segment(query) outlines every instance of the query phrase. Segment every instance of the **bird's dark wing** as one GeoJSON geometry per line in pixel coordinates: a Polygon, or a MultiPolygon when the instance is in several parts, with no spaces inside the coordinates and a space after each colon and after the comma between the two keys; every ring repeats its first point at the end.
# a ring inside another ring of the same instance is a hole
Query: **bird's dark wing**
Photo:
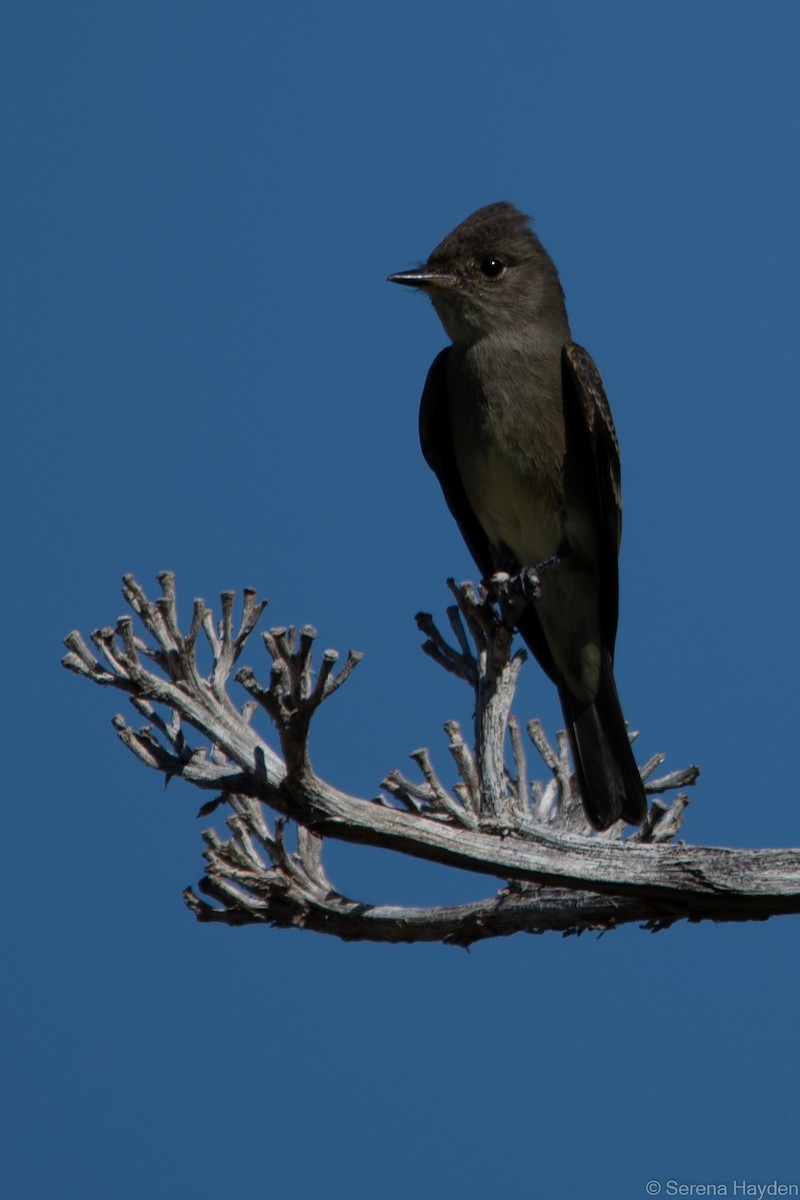
{"type": "Polygon", "coordinates": [[[613,659],[618,615],[618,555],[621,536],[622,509],[619,447],[608,401],[598,369],[589,354],[577,344],[569,343],[564,346],[562,357],[565,420],[567,428],[567,445],[572,447],[582,471],[588,472],[594,486],[596,496],[601,569],[600,590],[601,623],[607,648],[613,659]]]}
{"type": "Polygon", "coordinates": [[[491,576],[495,568],[490,544],[468,500],[456,462],[452,440],[447,389],[447,361],[450,351],[449,347],[441,351],[434,361],[428,373],[421,400],[419,415],[419,428],[421,448],[426,461],[438,478],[447,504],[458,525],[464,539],[484,578],[491,576]]]}

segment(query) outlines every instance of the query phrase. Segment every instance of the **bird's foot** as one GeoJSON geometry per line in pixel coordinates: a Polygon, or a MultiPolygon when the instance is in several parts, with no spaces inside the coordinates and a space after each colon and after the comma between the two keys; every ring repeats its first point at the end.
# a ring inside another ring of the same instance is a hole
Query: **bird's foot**
{"type": "Polygon", "coordinates": [[[525,567],[513,575],[506,572],[497,572],[487,580],[488,586],[498,598],[530,600],[536,601],[541,598],[541,575],[561,561],[561,555],[555,554],[533,567],[525,567]]]}

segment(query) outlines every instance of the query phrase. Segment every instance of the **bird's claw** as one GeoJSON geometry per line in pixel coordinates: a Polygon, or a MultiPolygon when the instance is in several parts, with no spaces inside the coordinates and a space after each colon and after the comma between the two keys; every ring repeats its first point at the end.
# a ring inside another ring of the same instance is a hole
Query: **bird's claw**
{"type": "Polygon", "coordinates": [[[557,554],[552,556],[533,567],[524,567],[517,573],[512,575],[507,572],[496,572],[486,581],[490,589],[498,598],[513,599],[522,599],[526,601],[538,601],[541,597],[541,576],[545,571],[558,564],[561,557],[557,554]]]}

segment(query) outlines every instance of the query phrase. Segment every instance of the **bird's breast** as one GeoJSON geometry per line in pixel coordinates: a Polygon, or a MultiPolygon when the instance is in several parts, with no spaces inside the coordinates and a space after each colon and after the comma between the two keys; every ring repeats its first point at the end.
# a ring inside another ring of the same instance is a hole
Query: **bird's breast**
{"type": "Polygon", "coordinates": [[[559,363],[543,362],[524,354],[495,353],[470,354],[472,347],[464,353],[452,355],[454,361],[448,375],[448,395],[453,446],[459,473],[473,510],[493,547],[499,552],[510,550],[521,566],[532,566],[556,554],[563,540],[565,515],[563,487],[564,433],[559,363]]]}

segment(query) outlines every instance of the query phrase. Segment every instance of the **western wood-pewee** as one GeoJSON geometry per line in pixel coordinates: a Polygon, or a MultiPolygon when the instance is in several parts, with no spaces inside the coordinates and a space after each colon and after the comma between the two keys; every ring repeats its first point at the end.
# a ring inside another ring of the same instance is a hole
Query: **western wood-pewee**
{"type": "Polygon", "coordinates": [[[518,621],[519,632],[559,691],[585,810],[592,825],[603,830],[620,818],[639,825],[646,815],[646,794],[633,756],[615,685],[613,659],[618,610],[618,554],[621,530],[619,449],[608,403],[597,368],[587,352],[572,342],[561,285],[554,264],[531,229],[529,219],[508,203],[495,203],[472,213],[438,245],[422,268],[389,276],[389,280],[427,291],[452,344],[437,356],[428,374],[420,406],[420,436],[424,456],[437,477],[469,549],[485,578],[503,572],[517,578],[529,600],[518,621]]]}

